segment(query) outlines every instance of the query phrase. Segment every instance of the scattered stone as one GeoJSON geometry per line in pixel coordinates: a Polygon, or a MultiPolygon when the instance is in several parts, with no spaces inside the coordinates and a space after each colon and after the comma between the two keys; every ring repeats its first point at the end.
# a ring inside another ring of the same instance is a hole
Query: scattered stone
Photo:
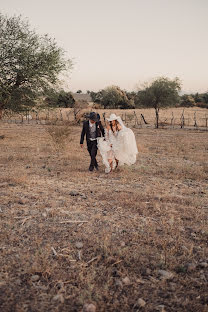
{"type": "Polygon", "coordinates": [[[79,192],[75,191],[70,191],[69,195],[73,196],[77,196],[80,195],[79,192]]]}
{"type": "Polygon", "coordinates": [[[75,246],[76,246],[77,249],[82,249],[84,245],[83,244],[82,242],[76,242],[75,246]]]}
{"type": "Polygon", "coordinates": [[[115,284],[117,287],[122,287],[123,285],[122,281],[120,279],[116,279],[115,284]]]}
{"type": "Polygon", "coordinates": [[[208,267],[208,263],[206,262],[201,262],[199,265],[201,266],[199,267],[206,268],[208,267]]]}
{"type": "Polygon", "coordinates": [[[44,213],[43,211],[42,216],[46,218],[47,217],[47,213],[45,211],[44,213]]]}
{"type": "Polygon", "coordinates": [[[87,196],[84,194],[79,195],[83,198],[81,199],[87,199],[87,196]]]}
{"type": "Polygon", "coordinates": [[[33,282],[37,282],[40,278],[40,276],[38,275],[32,275],[31,280],[33,282]]]}
{"type": "Polygon", "coordinates": [[[96,306],[93,304],[85,304],[83,307],[83,312],[96,312],[96,306]]]}
{"type": "Polygon", "coordinates": [[[167,271],[163,270],[159,270],[158,272],[162,279],[168,279],[166,280],[171,279],[172,279],[174,275],[172,272],[167,271]]]}
{"type": "Polygon", "coordinates": [[[3,211],[1,207],[0,208],[0,213],[3,213],[3,211]]]}
{"type": "Polygon", "coordinates": [[[137,303],[138,303],[139,308],[140,307],[144,307],[146,304],[146,302],[141,298],[139,298],[137,303]]]}
{"type": "Polygon", "coordinates": [[[61,301],[59,302],[64,303],[64,298],[62,294],[58,294],[54,296],[53,299],[55,301],[61,301]]]}
{"type": "Polygon", "coordinates": [[[20,286],[22,282],[21,283],[21,279],[18,279],[15,281],[18,286],[20,286]]]}
{"type": "Polygon", "coordinates": [[[200,275],[200,279],[206,282],[207,282],[207,280],[205,274],[201,273],[200,275]]]}
{"type": "Polygon", "coordinates": [[[177,287],[177,284],[175,283],[170,282],[172,283],[169,284],[172,291],[175,291],[177,287]]]}
{"type": "Polygon", "coordinates": [[[195,270],[196,270],[196,265],[193,263],[188,263],[187,265],[186,263],[187,272],[191,272],[195,270]]]}
{"type": "Polygon", "coordinates": [[[165,312],[165,306],[163,305],[159,305],[156,307],[157,311],[161,312],[165,312]]]}
{"type": "Polygon", "coordinates": [[[129,277],[126,276],[126,277],[122,279],[123,284],[127,286],[128,284],[129,286],[131,282],[130,281],[129,277]]]}
{"type": "Polygon", "coordinates": [[[121,247],[125,247],[125,245],[126,245],[124,241],[121,242],[121,247]]]}
{"type": "Polygon", "coordinates": [[[23,199],[19,199],[18,201],[18,205],[19,204],[23,205],[27,202],[23,199]]]}
{"type": "Polygon", "coordinates": [[[149,275],[151,274],[151,271],[148,267],[146,270],[146,274],[149,275]]]}
{"type": "Polygon", "coordinates": [[[143,280],[138,278],[136,281],[136,282],[140,284],[144,284],[146,282],[143,280]]]}

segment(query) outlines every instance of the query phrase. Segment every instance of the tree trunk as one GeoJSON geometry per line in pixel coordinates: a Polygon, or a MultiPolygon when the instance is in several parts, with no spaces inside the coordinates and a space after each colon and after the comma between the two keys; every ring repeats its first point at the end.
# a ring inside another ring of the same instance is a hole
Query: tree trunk
{"type": "Polygon", "coordinates": [[[156,118],[156,122],[155,126],[158,130],[159,126],[159,108],[155,108],[156,118]]]}

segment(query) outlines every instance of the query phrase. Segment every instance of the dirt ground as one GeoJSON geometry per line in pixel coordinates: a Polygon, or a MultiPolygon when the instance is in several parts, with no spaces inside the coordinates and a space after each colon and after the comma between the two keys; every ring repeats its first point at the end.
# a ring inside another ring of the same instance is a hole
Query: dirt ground
{"type": "Polygon", "coordinates": [[[208,133],[204,131],[176,129],[133,129],[137,140],[139,152],[137,163],[130,167],[122,167],[110,174],[105,174],[100,155],[98,157],[100,168],[99,172],[88,173],[89,158],[86,148],[81,150],[79,144],[81,127],[73,125],[46,125],[14,124],[0,123],[0,188],[0,308],[2,312],[13,311],[17,312],[74,311],[96,312],[109,311],[186,311],[200,312],[208,311],[208,133]]]}

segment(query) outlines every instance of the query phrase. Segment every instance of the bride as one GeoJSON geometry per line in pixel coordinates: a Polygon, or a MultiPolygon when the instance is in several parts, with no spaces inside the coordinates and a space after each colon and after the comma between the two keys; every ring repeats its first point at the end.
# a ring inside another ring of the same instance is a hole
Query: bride
{"type": "Polygon", "coordinates": [[[105,138],[98,138],[98,148],[101,154],[105,167],[105,172],[108,173],[114,169],[121,165],[121,166],[125,164],[130,165],[134,164],[136,161],[136,156],[138,153],[135,137],[133,132],[130,128],[126,128],[120,116],[116,116],[115,114],[111,114],[109,118],[107,118],[108,124],[105,130],[105,138]]]}

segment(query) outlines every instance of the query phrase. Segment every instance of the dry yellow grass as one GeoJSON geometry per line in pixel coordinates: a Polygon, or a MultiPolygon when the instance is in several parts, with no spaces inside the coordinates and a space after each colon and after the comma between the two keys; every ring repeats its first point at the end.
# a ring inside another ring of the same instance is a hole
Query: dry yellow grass
{"type": "Polygon", "coordinates": [[[208,249],[207,243],[208,239],[207,213],[208,205],[208,132],[148,128],[134,129],[139,149],[138,161],[133,167],[122,167],[116,172],[106,175],[99,155],[100,172],[88,173],[89,158],[86,148],[81,150],[79,144],[81,126],[27,125],[20,125],[1,123],[0,131],[6,137],[0,141],[0,229],[0,288],[0,303],[1,311],[82,311],[84,303],[92,303],[97,307],[96,311],[162,311],[162,304],[166,311],[207,311],[208,249]],[[162,277],[161,269],[172,273],[167,279],[162,277]],[[145,300],[146,304],[142,309],[139,298],[145,300]]]}

